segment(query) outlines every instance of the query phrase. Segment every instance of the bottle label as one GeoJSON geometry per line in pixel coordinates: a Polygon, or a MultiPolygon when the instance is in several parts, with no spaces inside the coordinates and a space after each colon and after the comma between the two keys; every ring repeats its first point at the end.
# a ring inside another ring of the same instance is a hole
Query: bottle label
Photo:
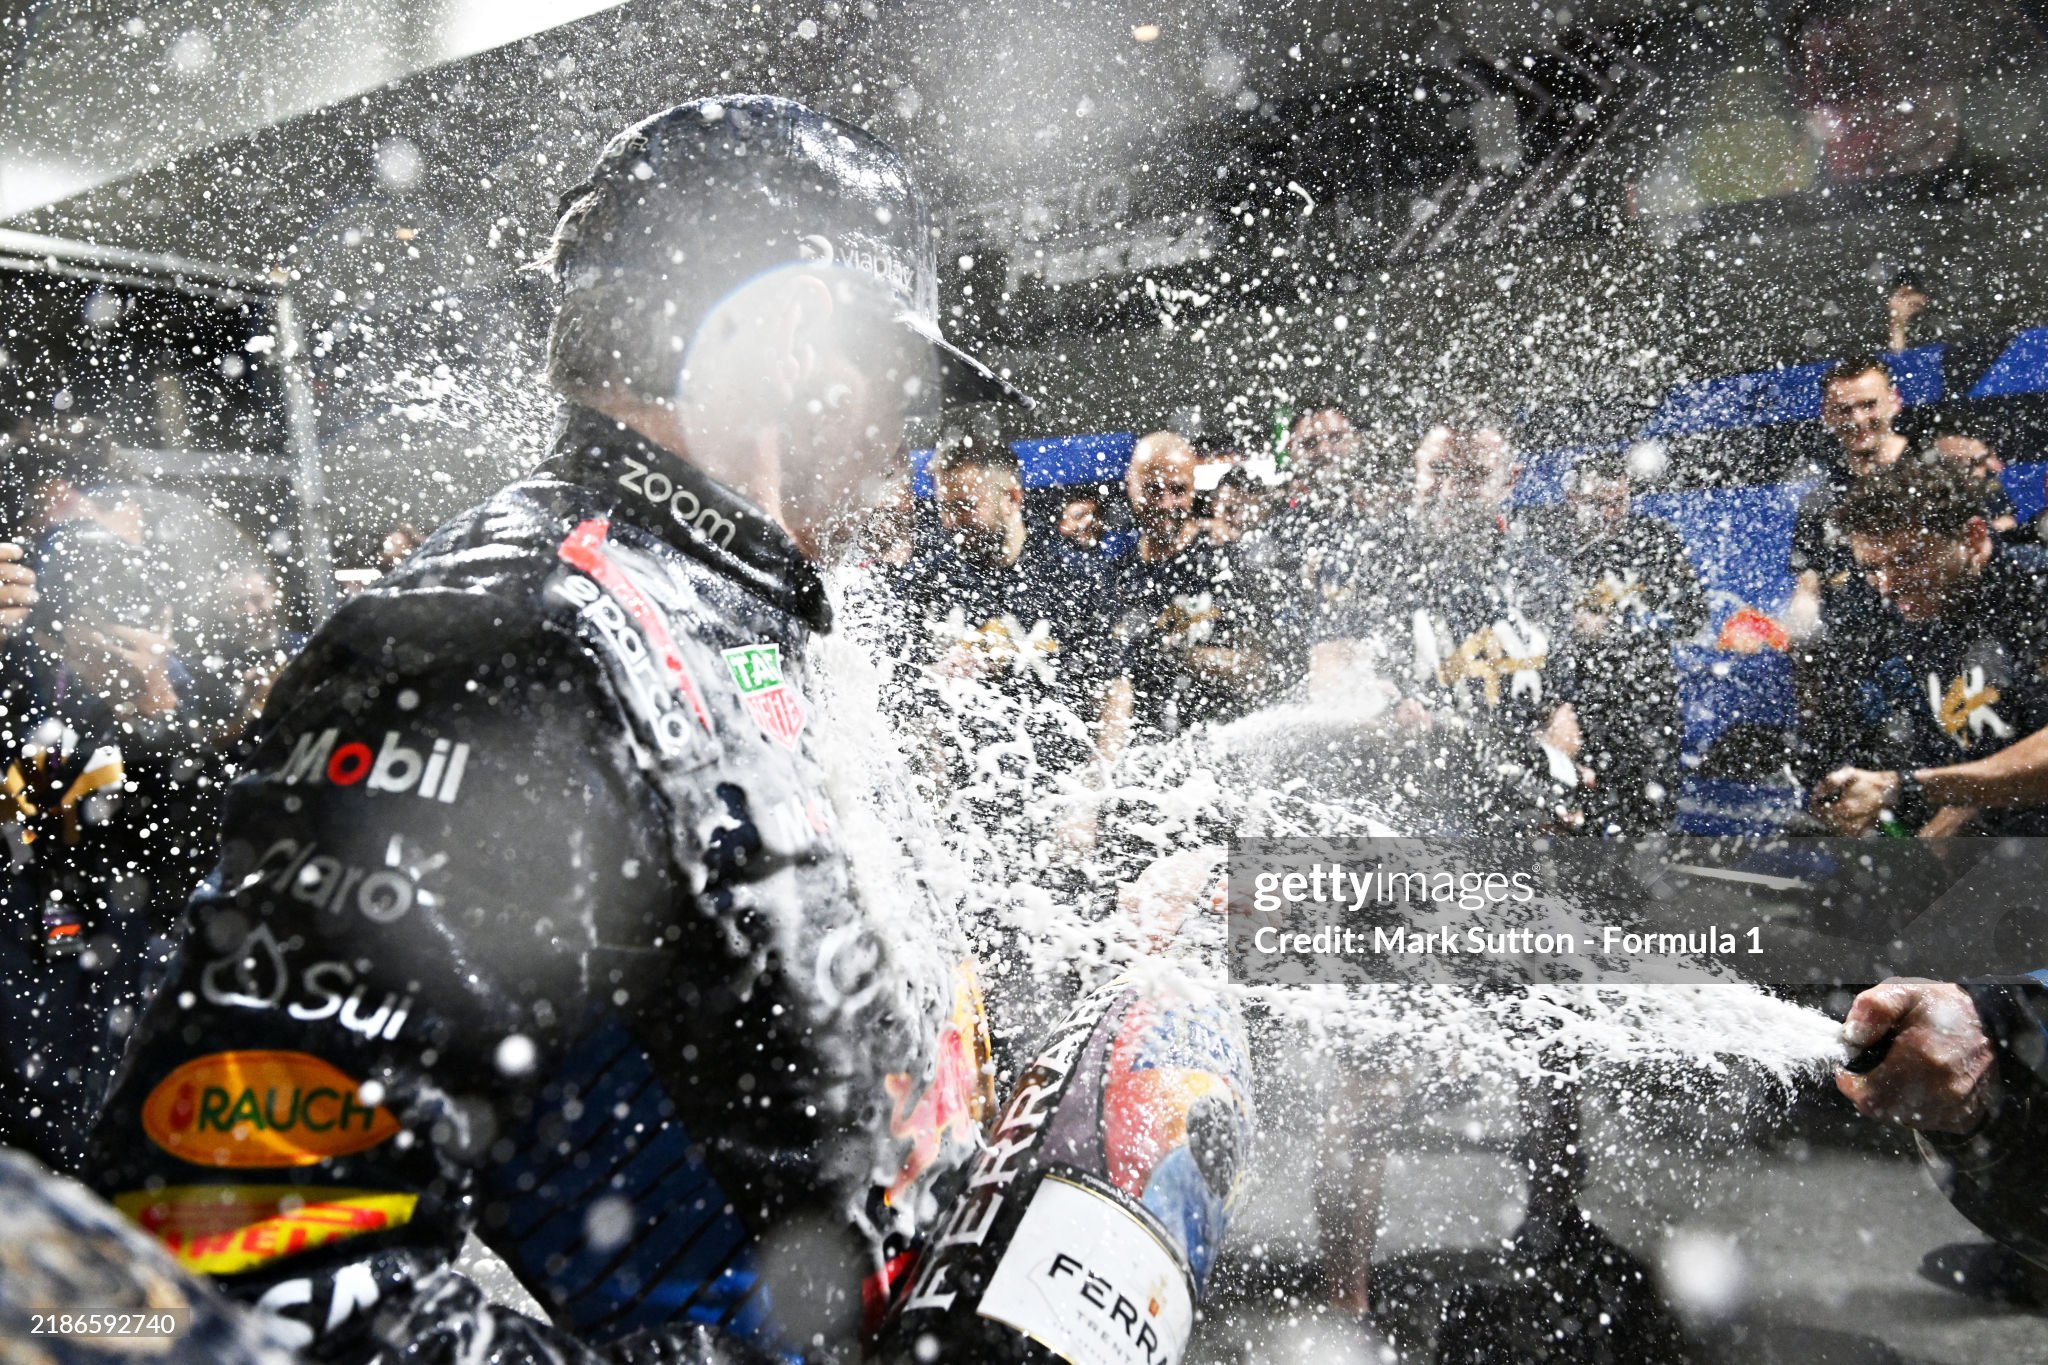
{"type": "Polygon", "coordinates": [[[1040,1183],[982,1297],[978,1312],[1025,1334],[1073,1365],[1176,1365],[1185,1352],[1194,1321],[1194,1289],[1179,1256],[1140,1209],[1074,1172],[1048,1173],[1040,1183]]]}

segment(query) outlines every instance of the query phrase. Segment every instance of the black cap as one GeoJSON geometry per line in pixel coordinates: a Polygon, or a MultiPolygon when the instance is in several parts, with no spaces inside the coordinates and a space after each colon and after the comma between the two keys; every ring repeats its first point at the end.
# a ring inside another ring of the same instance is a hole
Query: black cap
{"type": "Polygon", "coordinates": [[[965,401],[1001,401],[1031,406],[1029,396],[944,338],[939,326],[936,257],[928,209],[899,153],[865,130],[786,99],[761,94],[703,98],[670,108],[622,131],[608,143],[586,181],[564,194],[555,255],[556,276],[573,289],[579,266],[601,263],[612,269],[657,269],[703,308],[758,274],[793,263],[824,262],[855,268],[886,286],[901,325],[930,344],[937,356],[947,395],[965,401]],[[724,222],[705,205],[739,205],[724,222]]]}

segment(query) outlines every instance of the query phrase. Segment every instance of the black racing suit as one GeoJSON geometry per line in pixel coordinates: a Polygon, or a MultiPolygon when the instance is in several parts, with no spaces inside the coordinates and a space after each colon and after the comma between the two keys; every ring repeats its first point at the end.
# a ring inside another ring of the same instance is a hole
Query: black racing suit
{"type": "Polygon", "coordinates": [[[1997,1241],[2048,1267],[2048,1084],[2048,972],[2038,971],[2022,976],[1978,979],[1961,983],[1970,996],[1997,1057],[1998,1086],[1984,1121],[1969,1136],[1923,1131],[1916,1139],[1938,1185],[1960,1212],[1997,1241]]]}
{"type": "Polygon", "coordinates": [[[252,768],[229,792],[221,864],[193,899],[182,958],[149,1014],[94,1142],[98,1186],[198,1270],[304,1323],[310,1351],[327,1359],[370,1359],[380,1343],[408,1342],[406,1359],[448,1359],[488,1344],[498,1360],[732,1359],[848,1356],[910,1270],[917,1239],[976,1146],[990,1082],[981,1003],[964,936],[947,908],[864,835],[843,832],[847,786],[818,760],[806,647],[832,616],[821,582],[781,529],[740,498],[598,415],[574,408],[555,455],[530,476],[444,527],[389,580],[338,610],[276,687],[252,768]],[[559,1330],[489,1307],[448,1266],[471,1229],[507,1260],[559,1330]]]}

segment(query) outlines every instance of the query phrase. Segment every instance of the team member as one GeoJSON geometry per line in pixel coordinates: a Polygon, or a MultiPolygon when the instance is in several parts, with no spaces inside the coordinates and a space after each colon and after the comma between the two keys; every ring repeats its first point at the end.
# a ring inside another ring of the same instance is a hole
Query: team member
{"type": "Polygon", "coordinates": [[[2019,534],[2019,521],[2016,510],[2003,484],[2004,462],[1986,436],[1971,428],[1947,425],[1930,439],[1927,447],[1933,455],[1950,461],[1969,472],[1978,482],[1984,499],[1987,524],[1997,537],[2006,538],[2019,534]]]}
{"type": "MultiPolygon", "coordinates": [[[[933,389],[933,361],[986,396],[1006,386],[938,339],[929,218],[897,155],[860,129],[783,100],[743,96],[684,104],[624,131],[567,201],[551,263],[565,294],[549,343],[549,376],[570,402],[555,452],[540,469],[444,527],[386,579],[336,612],[272,693],[252,770],[231,793],[221,865],[194,898],[180,974],[149,1013],[95,1141],[95,1181],[182,1260],[297,1323],[309,1355],[360,1360],[398,1343],[415,1360],[842,1358],[908,1283],[900,1311],[918,1325],[967,1293],[952,1277],[963,1218],[1029,1220],[1047,1198],[1065,1225],[1150,1232],[1152,1253],[1089,1267],[1125,1300],[1156,1288],[1155,1353],[1186,1323],[1238,1175],[1243,1086],[1192,1002],[1148,1004],[1121,986],[1084,1002],[1031,1071],[952,1213],[941,1200],[976,1150],[987,1081],[982,1011],[963,933],[860,794],[877,774],[823,765],[808,646],[833,616],[815,564],[856,540],[863,510],[898,485],[906,405],[933,389]],[[550,1312],[552,1328],[490,1306],[450,1265],[472,1228],[503,1255],[550,1312]],[[1075,1143],[1055,1194],[1017,1165],[1055,1135],[1075,1143]],[[920,1261],[920,1238],[942,1219],[950,1232],[920,1261]],[[1146,1125],[1114,1119],[1142,1101],[1146,1125]]],[[[1067,1271],[1035,1301],[1004,1309],[1006,1351],[1071,1327],[1070,1295],[1106,1290],[1067,1271]]],[[[983,1287],[999,1290],[1042,1242],[1024,1238],[983,1287]]]]}
{"type": "Polygon", "coordinates": [[[1886,1044],[1881,1063],[1866,1074],[1837,1073],[1837,1086],[1865,1116],[1909,1126],[1936,1182],[1959,1211],[1995,1240],[1995,1245],[1969,1244],[1939,1248],[1923,1261],[1922,1272],[1948,1288],[2039,1304],[2048,1263],[2048,1205],[2040,1196],[2048,1184],[2048,1146],[2042,1139],[2048,1111],[2048,971],[1954,983],[1896,977],[1858,995],[1845,1020],[1844,1041],[1854,1049],[1886,1044]]]}
{"type": "Polygon", "coordinates": [[[1790,564],[1795,586],[1785,621],[1797,639],[1828,631],[1859,599],[1861,586],[1847,541],[1832,520],[1834,508],[1857,482],[1907,455],[1911,443],[1893,427],[1904,407],[1889,370],[1878,358],[1864,356],[1848,359],[1830,368],[1821,378],[1821,423],[1840,446],[1840,460],[1826,468],[1820,483],[1801,500],[1795,516],[1790,564]]]}
{"type": "Polygon", "coordinates": [[[1116,563],[1115,595],[1124,658],[1121,674],[1108,688],[1102,711],[1100,748],[1112,756],[1131,740],[1169,737],[1202,722],[1229,721],[1250,711],[1273,691],[1257,586],[1230,545],[1218,545],[1203,534],[1195,510],[1195,454],[1186,440],[1174,432],[1155,432],[1138,441],[1126,472],[1126,494],[1140,533],[1136,544],[1116,563]]]}
{"type": "Polygon", "coordinates": [[[1342,704],[1374,691],[1393,706],[1388,715],[1408,742],[1407,761],[1469,772],[1474,780],[1456,785],[1465,805],[1437,815],[1459,828],[1523,828],[1531,822],[1578,824],[1583,811],[1580,731],[1573,707],[1573,630],[1566,579],[1509,513],[1509,498],[1521,469],[1499,424],[1478,420],[1429,430],[1415,450],[1412,531],[1378,583],[1326,608],[1317,624],[1310,674],[1310,697],[1342,704]]]}
{"type": "Polygon", "coordinates": [[[948,543],[912,565],[908,592],[925,630],[913,653],[927,675],[925,688],[947,693],[947,682],[972,679],[983,685],[964,701],[990,700],[995,706],[966,706],[964,745],[978,752],[953,755],[959,766],[1027,748],[1039,769],[1053,773],[1069,769],[1092,753],[1089,723],[1099,714],[1107,655],[1103,573],[1071,562],[1051,534],[1032,534],[1025,525],[1020,465],[1015,451],[987,426],[946,441],[932,467],[938,521],[948,543]]]}
{"type": "Polygon", "coordinates": [[[1861,648],[1873,665],[1852,690],[1859,735],[1815,788],[1814,813],[1841,834],[1862,834],[1890,813],[1906,826],[1929,835],[2041,832],[2048,827],[2048,605],[2048,551],[1998,542],[1988,527],[1977,480],[1951,463],[1897,463],[1859,481],[1835,512],[1836,524],[1851,542],[1856,561],[1884,600],[1885,610],[1861,648]]]}
{"type": "Polygon", "coordinates": [[[1853,357],[1827,370],[1820,381],[1822,427],[1840,444],[1840,458],[1826,467],[1817,486],[1806,494],[1796,510],[1789,564],[1795,587],[1782,619],[1792,643],[1793,679],[1801,743],[1800,767],[1809,780],[1825,770],[1823,755],[1840,747],[1854,722],[1841,710],[1839,678],[1861,674],[1867,665],[1857,651],[1872,618],[1883,610],[1855,566],[1847,541],[1831,519],[1834,508],[1859,480],[1907,455],[1911,443],[1893,427],[1904,407],[1887,366],[1875,357],[1853,357]]]}
{"type": "Polygon", "coordinates": [[[89,520],[73,520],[50,537],[26,637],[7,652],[0,704],[0,830],[9,854],[0,878],[0,983],[0,1142],[29,1150],[59,1170],[77,1166],[95,1110],[111,1086],[125,1028],[155,972],[149,961],[166,943],[186,897],[209,863],[218,819],[221,764],[186,719],[179,691],[188,684],[171,655],[170,608],[154,566],[143,550],[89,520]]]}
{"type": "Polygon", "coordinates": [[[1587,457],[1572,471],[1562,515],[1548,522],[1545,538],[1570,579],[1579,683],[1573,702],[1585,740],[1580,759],[1595,774],[1601,825],[1632,834],[1647,833],[1670,824],[1681,774],[1680,751],[1683,730],[1674,644],[1697,631],[1707,618],[1707,604],[1681,537],[1671,523],[1632,509],[1629,457],[1618,451],[1587,457]]]}

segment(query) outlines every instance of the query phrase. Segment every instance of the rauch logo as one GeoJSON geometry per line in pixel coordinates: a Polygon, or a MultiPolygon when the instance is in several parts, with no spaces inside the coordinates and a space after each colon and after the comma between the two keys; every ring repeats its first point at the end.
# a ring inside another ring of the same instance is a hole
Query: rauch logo
{"type": "Polygon", "coordinates": [[[285,1051],[235,1051],[207,1055],[178,1067],[154,1088],[143,1104],[141,1123],[155,1145],[191,1164],[227,1168],[271,1168],[309,1165],[376,1146],[398,1133],[400,1125],[387,1109],[362,1101],[358,1084],[329,1063],[305,1053],[285,1051]]]}
{"type": "Polygon", "coordinates": [[[286,785],[326,783],[337,786],[366,785],[370,790],[414,794],[448,803],[455,802],[469,758],[470,745],[438,738],[424,755],[419,749],[401,744],[402,734],[387,730],[380,747],[373,752],[368,745],[355,740],[342,741],[338,730],[332,728],[299,737],[279,776],[286,785]]]}

